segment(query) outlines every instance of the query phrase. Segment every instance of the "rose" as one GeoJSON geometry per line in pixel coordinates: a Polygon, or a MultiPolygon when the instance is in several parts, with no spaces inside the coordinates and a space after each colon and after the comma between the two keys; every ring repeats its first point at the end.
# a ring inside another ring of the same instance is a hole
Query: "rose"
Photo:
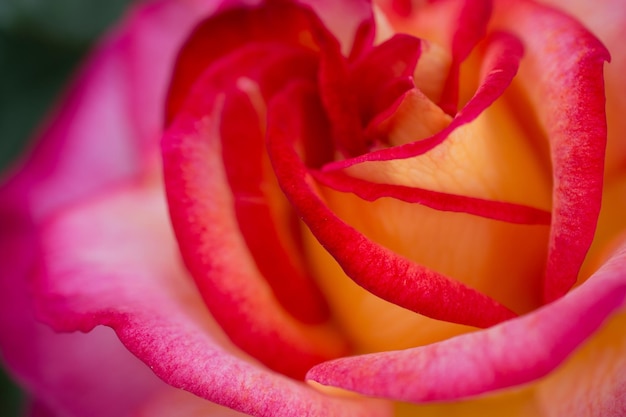
{"type": "MultiPolygon", "coordinates": [[[[53,413],[71,413],[75,415],[127,415],[139,408],[139,413],[165,415],[207,411],[212,407],[209,403],[184,394],[160,383],[123,350],[111,334],[96,329],[87,335],[58,335],[35,323],[29,316],[23,279],[27,266],[37,259],[38,267],[34,272],[34,286],[39,316],[58,330],[87,330],[100,323],[114,328],[119,338],[132,353],[151,366],[155,373],[171,385],[183,388],[209,400],[257,415],[293,415],[334,413],[341,415],[366,414],[390,414],[388,402],[321,395],[313,389],[269,371],[234,347],[211,320],[196,290],[178,261],[177,249],[168,231],[164,205],[161,200],[155,139],[158,135],[158,111],[168,70],[173,54],[186,31],[199,16],[213,13],[211,5],[198,4],[198,9],[185,9],[185,6],[163,2],[139,9],[129,21],[127,32],[117,37],[97,53],[64,110],[44,135],[38,148],[18,174],[11,178],[2,191],[3,256],[10,256],[1,263],[11,269],[2,283],[8,302],[3,304],[3,317],[18,317],[19,321],[3,321],[2,336],[3,356],[38,399],[37,407],[43,407],[53,413]],[[70,387],[86,383],[100,394],[94,402],[89,398],[77,398],[70,387]],[[129,75],[134,82],[144,83],[136,90],[127,90],[123,87],[129,75]],[[98,123],[95,131],[93,118],[108,114],[113,116],[106,124],[98,123]],[[58,357],[63,359],[63,371],[51,369],[50,364],[58,357]],[[161,31],[158,39],[144,37],[155,25],[161,31]],[[92,135],[101,132],[104,139],[119,139],[119,142],[95,141],[92,135]],[[52,357],[42,365],[34,361],[42,352],[52,357]],[[102,362],[104,357],[118,365],[113,369],[102,362]],[[172,33],[165,29],[164,18],[172,25],[172,33]],[[96,373],[108,374],[108,378],[93,378],[96,373]],[[115,130],[111,133],[101,130],[102,125],[115,130]],[[120,61],[121,56],[133,58],[129,62],[120,61]],[[95,143],[107,143],[106,148],[96,147],[95,143]],[[124,385],[119,388],[118,379],[124,377],[124,385]],[[154,101],[144,101],[146,97],[157,97],[154,101]],[[126,71],[118,71],[122,62],[126,71]],[[41,343],[32,343],[33,336],[41,343]]],[[[623,389],[619,374],[623,364],[618,312],[623,299],[620,250],[578,289],[536,311],[487,329],[416,349],[341,360],[317,366],[308,376],[318,381],[385,398],[416,402],[453,399],[515,386],[550,374],[528,388],[516,388],[500,394],[492,393],[487,399],[466,401],[460,405],[465,413],[472,409],[484,410],[502,401],[512,408],[535,408],[537,412],[573,415],[587,415],[589,409],[595,413],[619,415],[623,402],[623,389]],[[591,373],[590,389],[570,385],[571,375],[591,373]],[[593,358],[599,351],[608,355],[603,362],[593,358]],[[558,370],[553,369],[567,358],[567,362],[558,370]],[[412,378],[409,384],[400,378],[412,378]],[[570,353],[580,346],[584,346],[575,353],[570,353]],[[541,338],[541,344],[532,342],[541,338]]],[[[583,131],[587,134],[594,121],[601,132],[602,112],[598,100],[590,95],[598,85],[601,59],[591,62],[589,51],[597,51],[602,59],[600,48],[570,20],[531,4],[511,3],[517,22],[505,19],[508,12],[498,2],[494,16],[495,26],[502,25],[524,40],[526,69],[521,67],[519,77],[523,81],[539,63],[551,63],[548,69],[537,74],[540,86],[549,90],[547,104],[540,103],[527,82],[530,99],[545,117],[557,117],[550,113],[555,104],[580,111],[574,117],[566,113],[566,120],[558,119],[554,125],[567,131],[566,142],[576,139],[589,146],[574,159],[575,165],[562,161],[564,171],[576,168],[570,175],[582,184],[577,191],[588,196],[587,200],[577,201],[579,213],[561,213],[553,209],[553,230],[566,231],[568,224],[583,230],[570,230],[564,243],[553,233],[553,246],[563,245],[582,256],[593,231],[593,208],[597,202],[598,191],[593,188],[598,182],[598,166],[587,167],[583,164],[595,155],[591,148],[598,136],[581,137],[566,129],[579,128],[584,117],[583,131]],[[529,21],[522,18],[532,10],[531,16],[546,25],[559,40],[572,39],[567,29],[573,30],[582,46],[575,49],[570,45],[560,52],[558,42],[549,45],[557,50],[532,48],[537,40],[545,41],[541,33],[516,33],[515,28],[529,21]],[[582,57],[582,64],[571,67],[580,76],[592,74],[598,77],[590,80],[584,77],[576,87],[580,97],[564,99],[561,89],[570,87],[566,72],[543,86],[545,74],[554,75],[571,63],[573,57],[582,57]],[[565,25],[558,27],[563,33],[555,31],[557,22],[565,25]],[[561,59],[555,62],[554,54],[561,59]]],[[[195,270],[197,283],[214,315],[233,341],[269,366],[294,375],[301,373],[304,361],[317,362],[314,357],[321,349],[323,355],[336,356],[341,348],[341,341],[329,342],[340,338],[333,329],[323,328],[313,331],[300,324],[288,327],[291,323],[277,312],[276,303],[268,303],[248,314],[244,311],[235,317],[219,303],[226,302],[213,294],[207,296],[207,286],[220,284],[202,281],[195,270]],[[270,326],[269,333],[263,334],[264,317],[284,325],[277,330],[270,326]],[[277,360],[276,350],[300,348],[300,356],[286,355],[277,360]],[[257,320],[254,334],[237,319],[257,320]],[[297,341],[314,341],[319,336],[324,343],[310,344],[297,341]],[[252,335],[256,343],[250,343],[252,335]]],[[[181,216],[179,211],[202,207],[205,215],[221,216],[219,226],[228,229],[228,213],[220,212],[227,206],[206,204],[212,202],[190,192],[191,200],[181,202],[187,195],[171,195],[190,188],[170,187],[172,182],[191,178],[197,181],[207,179],[200,176],[181,176],[177,168],[215,169],[216,164],[201,158],[199,167],[192,166],[193,159],[183,165],[173,164],[174,173],[167,171],[173,156],[186,156],[184,147],[172,147],[172,139],[183,138],[182,144],[202,151],[203,140],[188,142],[189,135],[179,135],[184,128],[210,128],[215,120],[228,120],[227,113],[212,119],[210,113],[199,118],[191,112],[208,110],[197,108],[198,102],[206,94],[209,106],[221,101],[210,99],[210,75],[195,86],[196,93],[185,104],[177,103],[176,92],[187,90],[178,83],[188,67],[182,54],[170,100],[170,114],[178,114],[170,125],[165,141],[166,182],[170,188],[169,192],[174,222],[187,264],[191,270],[206,257],[216,257],[216,251],[237,243],[241,236],[231,233],[224,235],[212,234],[212,239],[221,238],[220,245],[212,245],[211,251],[203,253],[201,244],[210,244],[205,240],[199,242],[188,225],[176,223],[189,218],[187,213],[181,216]]],[[[286,87],[268,110],[268,130],[273,134],[268,146],[275,159],[282,157],[283,166],[274,161],[276,172],[295,166],[290,172],[301,173],[286,142],[298,130],[288,130],[290,135],[280,136],[284,129],[296,129],[289,121],[299,120],[307,127],[301,134],[321,128],[306,119],[317,109],[310,85],[305,82],[286,87]],[[313,103],[313,107],[305,114],[299,114],[301,107],[313,103]],[[290,114],[294,117],[272,117],[271,114],[290,114]]],[[[345,87],[349,81],[331,76],[341,75],[341,57],[332,50],[332,39],[309,10],[282,4],[292,18],[280,22],[292,22],[297,30],[305,22],[315,30],[300,32],[308,42],[324,42],[322,62],[330,69],[325,78],[333,88],[324,93],[329,95],[337,88],[345,87]]],[[[240,44],[242,59],[256,57],[266,65],[279,64],[276,68],[287,70],[280,75],[293,75],[293,65],[285,66],[285,62],[298,62],[303,72],[297,74],[300,80],[308,81],[306,70],[319,56],[298,53],[285,57],[280,49],[275,55],[267,54],[255,55],[240,44]]],[[[543,212],[514,204],[493,206],[480,200],[460,199],[464,205],[512,220],[515,215],[527,222],[531,214],[541,220],[543,212]]],[[[348,46],[358,22],[369,20],[368,8],[349,10],[354,18],[352,24],[334,26],[332,17],[345,15],[327,5],[317,7],[325,22],[348,46]]],[[[238,90],[254,96],[256,90],[254,74],[241,79],[222,102],[224,111],[239,111],[242,117],[252,115],[238,90]]],[[[313,213],[301,207],[303,201],[311,204],[314,193],[296,179],[281,175],[293,183],[283,186],[307,223],[314,223],[321,206],[317,205],[313,213]],[[301,193],[295,196],[293,189],[301,193]]],[[[220,288],[223,296],[250,297],[249,302],[262,303],[268,300],[267,290],[253,281],[233,288],[231,294],[220,288]]],[[[406,85],[400,76],[390,90],[384,84],[377,90],[354,93],[385,100],[375,101],[390,104],[406,85]]],[[[389,45],[391,58],[398,58],[398,51],[408,51],[398,62],[407,64],[415,50],[411,38],[398,38],[389,45]]],[[[335,186],[358,187],[359,183],[336,174],[312,170],[310,175],[335,186]]],[[[616,209],[620,203],[612,196],[621,178],[617,167],[608,172],[605,193],[609,207],[616,209]]],[[[480,317],[467,318],[453,309],[439,309],[423,301],[417,308],[430,315],[456,315],[455,321],[467,320],[474,325],[480,317]]],[[[226,268],[236,272],[245,267],[246,257],[237,256],[222,263],[212,262],[213,272],[226,268]]],[[[328,236],[328,226],[318,228],[313,231],[335,252],[341,252],[350,240],[343,240],[332,247],[334,236],[328,236]]],[[[394,126],[404,127],[405,118],[389,119],[379,125],[381,131],[391,137],[403,130],[394,130],[394,126]]],[[[515,40],[508,35],[496,35],[489,45],[515,48],[515,40]]],[[[332,111],[327,109],[334,128],[347,116],[340,111],[354,107],[343,106],[332,111]]],[[[600,249],[605,248],[611,233],[600,228],[595,241],[600,249]]],[[[225,186],[213,174],[200,190],[205,191],[225,186]]],[[[221,88],[227,85],[233,69],[251,66],[225,66],[222,82],[216,85],[221,88]]],[[[389,25],[396,28],[413,20],[388,14],[389,25]]],[[[357,269],[363,262],[362,256],[353,264],[348,263],[355,257],[344,255],[344,269],[357,269]]],[[[575,258],[556,261],[558,269],[577,268],[575,258]]],[[[348,328],[352,318],[331,304],[335,314],[348,328]]],[[[349,329],[355,339],[364,346],[371,342],[358,333],[358,324],[349,329]]],[[[380,69],[374,53],[369,60],[363,58],[363,68],[380,69]]],[[[361,27],[362,55],[366,55],[367,27],[361,27]]],[[[346,141],[338,144],[346,147],[345,153],[359,153],[363,149],[352,149],[353,142],[346,141]]],[[[492,310],[506,316],[495,303],[488,302],[480,312],[492,310]]],[[[560,195],[557,185],[554,199],[567,208],[567,196],[560,195]]],[[[434,59],[425,69],[432,68],[437,62],[437,47],[431,44],[434,55],[423,55],[434,59]]],[[[381,286],[379,282],[369,282],[371,291],[384,291],[389,285],[381,286]]],[[[606,208],[600,221],[616,227],[606,208]]],[[[456,327],[451,330],[445,327],[441,334],[429,337],[443,338],[452,331],[465,331],[456,327]]],[[[367,118],[381,108],[358,108],[367,118]]],[[[442,27],[455,10],[444,8],[442,27]]],[[[230,188],[243,192],[248,189],[236,188],[242,184],[230,178],[230,188]]],[[[509,68],[495,67],[493,74],[511,74],[509,68]]],[[[405,191],[404,187],[386,187],[383,191],[387,193],[405,191]]],[[[325,103],[327,107],[346,97],[339,94],[325,103]]],[[[242,16],[226,19],[225,31],[242,16]]],[[[239,213],[239,223],[246,221],[245,204],[239,213]]],[[[485,300],[471,291],[462,288],[463,294],[485,300]]],[[[213,19],[204,26],[209,31],[216,26],[213,19]]],[[[216,158],[220,153],[208,152],[203,158],[216,158]]],[[[352,174],[366,177],[370,172],[356,172],[352,167],[352,174]]],[[[350,230],[338,228],[331,232],[349,234],[350,230]]],[[[308,246],[308,256],[314,257],[316,248],[308,246]]],[[[296,315],[298,305],[284,307],[296,315]]],[[[458,405],[448,404],[440,406],[452,411],[458,405]]],[[[438,406],[414,407],[424,412],[438,406]]],[[[559,260],[558,247],[549,258],[559,260]]],[[[193,53],[191,63],[197,62],[201,55],[193,53]]],[[[247,235],[248,245],[254,244],[254,236],[247,235]]],[[[342,199],[343,204],[332,208],[340,210],[349,202],[342,199]]],[[[427,201],[441,204],[442,196],[427,201]]],[[[302,318],[313,323],[320,316],[302,318]]],[[[193,51],[193,43],[188,43],[184,50],[193,51]]],[[[201,32],[196,32],[196,41],[202,42],[201,32]]],[[[442,201],[447,209],[455,201],[442,201]]],[[[419,319],[421,325],[433,324],[425,319],[419,319]]],[[[225,198],[223,191],[210,197],[225,198]]],[[[425,79],[434,80],[432,75],[421,73],[425,79]]],[[[311,168],[317,168],[313,157],[309,162],[311,168]]],[[[226,45],[230,37],[220,37],[226,45]]],[[[489,321],[503,319],[491,315],[489,321]]],[[[230,129],[237,129],[237,124],[230,123],[230,129]]],[[[336,294],[325,294],[331,301],[336,294]]],[[[382,309],[378,314],[392,314],[382,309]]],[[[424,91],[437,83],[422,87],[424,91]]],[[[402,104],[396,114],[402,115],[402,104]]],[[[262,30],[278,29],[277,25],[262,30]]],[[[445,46],[446,39],[437,39],[445,46]]],[[[406,106],[415,105],[408,99],[406,106]]],[[[385,338],[386,343],[398,342],[385,338]]],[[[557,141],[553,148],[561,149],[557,141]]],[[[190,187],[196,182],[183,183],[190,187]]],[[[300,315],[312,311],[307,308],[300,315]]],[[[237,284],[233,279],[226,284],[237,284]]],[[[357,105],[370,102],[361,100],[357,105]]],[[[612,45],[610,36],[606,44],[612,45]]],[[[256,17],[250,24],[258,22],[256,17]]],[[[200,222],[204,217],[194,219],[200,222]]],[[[376,50],[381,54],[386,50],[376,50]]]]}

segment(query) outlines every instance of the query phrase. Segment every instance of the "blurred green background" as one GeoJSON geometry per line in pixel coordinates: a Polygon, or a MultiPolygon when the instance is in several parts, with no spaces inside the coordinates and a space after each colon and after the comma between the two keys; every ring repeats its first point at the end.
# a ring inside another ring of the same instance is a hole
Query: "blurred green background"
{"type": "MultiPolygon", "coordinates": [[[[20,152],[29,139],[34,129],[51,104],[97,37],[121,15],[129,0],[0,0],[0,171],[4,170],[7,166],[20,152]]],[[[0,417],[14,417],[20,415],[22,395],[6,373],[0,367],[0,417]]]]}

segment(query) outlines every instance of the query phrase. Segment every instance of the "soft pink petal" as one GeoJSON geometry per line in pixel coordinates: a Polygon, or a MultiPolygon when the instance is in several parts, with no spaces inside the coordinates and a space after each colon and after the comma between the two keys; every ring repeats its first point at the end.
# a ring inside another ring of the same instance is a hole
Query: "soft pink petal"
{"type": "Polygon", "coordinates": [[[313,143],[319,139],[317,121],[322,111],[314,96],[315,92],[306,84],[294,84],[274,100],[268,111],[268,151],[281,187],[313,234],[342,267],[348,276],[361,286],[380,297],[408,309],[432,318],[481,327],[489,326],[514,317],[514,313],[483,294],[449,278],[412,262],[373,242],[340,220],[325,204],[314,188],[313,181],[295,150],[295,142],[313,143]]]}
{"type": "Polygon", "coordinates": [[[33,315],[27,282],[40,255],[39,224],[53,211],[73,201],[95,193],[129,177],[141,175],[158,148],[155,134],[158,122],[156,117],[166,86],[166,78],[178,44],[202,11],[209,6],[206,2],[187,2],[160,1],[135,7],[125,21],[96,48],[43,130],[28,157],[11,172],[7,172],[0,187],[0,304],[0,346],[3,361],[38,404],[37,408],[65,416],[127,416],[156,389],[166,386],[126,349],[110,331],[98,330],[88,334],[58,334],[36,321],[33,315]],[[142,70],[152,75],[145,77],[140,90],[133,88],[131,72],[142,70]],[[142,94],[155,98],[153,102],[141,103],[142,109],[135,108],[142,94]],[[128,53],[134,46],[146,52],[135,60],[128,53]],[[144,30],[160,27],[159,36],[145,36],[144,30]],[[158,50],[151,41],[159,44],[158,50]]]}
{"type": "Polygon", "coordinates": [[[98,325],[111,326],[130,351],[147,364],[154,373],[172,386],[184,389],[210,401],[256,416],[349,415],[360,416],[387,416],[390,411],[386,403],[362,399],[350,400],[323,395],[301,383],[267,370],[233,347],[210,316],[192,280],[184,269],[168,221],[163,192],[159,185],[142,184],[125,188],[64,212],[47,225],[43,233],[44,263],[35,287],[40,316],[58,330],[89,330],[98,325]]]}
{"type": "Polygon", "coordinates": [[[57,334],[47,326],[36,321],[32,309],[31,291],[27,282],[39,255],[37,236],[28,217],[22,212],[11,212],[0,206],[0,263],[2,270],[0,277],[0,348],[2,359],[29,395],[33,396],[40,410],[49,409],[54,415],[107,417],[112,416],[130,416],[131,411],[150,396],[153,391],[164,386],[145,366],[126,350],[111,331],[99,329],[89,334],[57,334]]]}
{"type": "Polygon", "coordinates": [[[32,151],[22,165],[16,166],[14,172],[7,172],[0,196],[0,202],[24,199],[36,220],[60,205],[130,176],[140,175],[146,164],[150,164],[158,147],[161,108],[169,75],[177,49],[186,34],[211,2],[194,1],[180,2],[161,0],[131,10],[127,19],[93,52],[55,112],[39,135],[32,151]],[[147,73],[139,83],[137,73],[141,71],[147,73]],[[143,51],[140,55],[135,53],[139,48],[143,51]],[[154,33],[156,25],[160,33],[154,33]]]}
{"type": "Polygon", "coordinates": [[[623,307],[626,299],[626,244],[591,278],[582,286],[574,290],[567,296],[528,315],[479,332],[464,335],[435,344],[402,351],[394,351],[341,359],[318,365],[311,370],[307,377],[320,383],[352,390],[369,395],[414,402],[451,400],[530,382],[548,374],[597,331],[604,322],[623,307]]]}
{"type": "Polygon", "coordinates": [[[603,73],[604,62],[609,58],[608,53],[601,43],[575,21],[560,13],[531,2],[519,1],[501,1],[496,3],[494,14],[495,28],[510,30],[523,41],[528,51],[520,76],[549,138],[554,182],[552,224],[548,262],[544,287],[544,301],[549,302],[563,295],[574,285],[581,265],[593,239],[600,209],[607,128],[604,107],[605,103],[603,73]]]}
{"type": "Polygon", "coordinates": [[[172,389],[165,392],[160,392],[152,401],[148,402],[138,411],[134,417],[245,417],[247,415],[206,400],[183,390],[172,389]]]}

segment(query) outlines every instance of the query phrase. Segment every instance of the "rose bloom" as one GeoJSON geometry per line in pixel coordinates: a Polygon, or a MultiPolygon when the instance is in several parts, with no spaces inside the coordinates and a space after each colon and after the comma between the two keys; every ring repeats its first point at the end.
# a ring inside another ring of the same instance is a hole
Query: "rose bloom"
{"type": "Polygon", "coordinates": [[[24,159],[5,175],[0,193],[0,344],[3,362],[29,395],[29,416],[354,416],[626,416],[626,345],[624,303],[626,292],[626,129],[624,89],[626,10],[619,2],[554,1],[552,6],[524,0],[478,1],[271,1],[157,0],[136,4],[121,23],[97,46],[24,159]]]}

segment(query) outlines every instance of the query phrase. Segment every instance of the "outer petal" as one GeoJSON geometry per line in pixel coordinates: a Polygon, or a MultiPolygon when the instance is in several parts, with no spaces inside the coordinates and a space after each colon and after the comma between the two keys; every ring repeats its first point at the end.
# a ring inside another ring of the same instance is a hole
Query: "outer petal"
{"type": "Polygon", "coordinates": [[[161,187],[142,184],[123,189],[63,213],[45,228],[43,237],[44,255],[43,273],[37,281],[38,305],[43,318],[59,330],[89,330],[99,324],[111,326],[128,349],[149,365],[157,375],[173,386],[182,388],[211,401],[257,416],[383,416],[388,415],[387,403],[364,400],[349,400],[323,395],[301,383],[268,371],[231,345],[210,316],[191,279],[183,268],[167,218],[167,212],[161,187]]]}
{"type": "Polygon", "coordinates": [[[324,384],[336,386],[369,395],[414,402],[450,400],[483,393],[532,381],[549,373],[596,332],[607,319],[623,309],[626,298],[626,245],[623,245],[605,265],[582,286],[574,290],[566,297],[521,318],[512,320],[484,331],[464,335],[435,344],[408,350],[387,352],[350,358],[344,358],[318,365],[309,372],[308,378],[324,384]]]}
{"type": "Polygon", "coordinates": [[[2,360],[36,401],[33,412],[42,415],[44,411],[65,416],[127,416],[156,390],[167,387],[125,349],[110,331],[99,329],[89,334],[58,334],[34,319],[27,281],[40,254],[39,224],[53,211],[71,202],[97,192],[127,177],[140,175],[158,148],[155,135],[160,125],[157,115],[162,104],[168,74],[176,49],[187,31],[205,10],[209,11],[212,6],[204,1],[175,2],[158,0],[135,8],[124,22],[94,51],[66,96],[43,130],[27,160],[13,172],[11,178],[5,177],[0,188],[0,342],[2,360]],[[140,72],[147,73],[137,90],[134,76],[140,72]],[[152,99],[145,102],[140,99],[144,94],[152,99]]]}

